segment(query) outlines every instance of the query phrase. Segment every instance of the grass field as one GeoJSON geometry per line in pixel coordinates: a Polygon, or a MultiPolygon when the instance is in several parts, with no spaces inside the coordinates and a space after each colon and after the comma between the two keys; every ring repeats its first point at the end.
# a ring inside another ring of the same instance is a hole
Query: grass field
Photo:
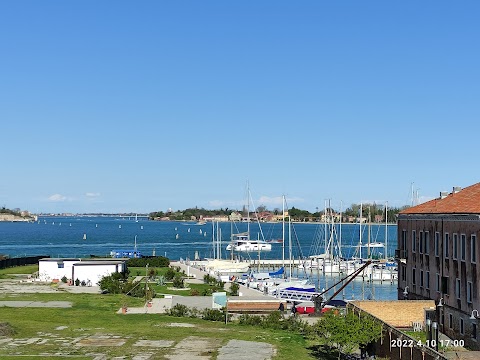
{"type": "Polygon", "coordinates": [[[17,277],[14,275],[23,274],[33,274],[33,273],[38,271],[38,265],[30,265],[26,266],[20,266],[3,269],[0,270],[0,279],[5,278],[13,278],[17,277]]]}
{"type": "MultiPolygon", "coordinates": [[[[176,318],[165,315],[155,314],[125,315],[116,313],[124,303],[131,307],[143,306],[144,301],[123,295],[73,294],[59,290],[55,293],[13,294],[0,293],[0,301],[8,300],[43,301],[69,301],[74,305],[70,308],[18,308],[0,307],[0,322],[9,323],[15,332],[8,341],[0,336],[0,359],[34,358],[51,359],[73,358],[80,359],[93,359],[100,354],[110,358],[123,356],[128,359],[136,355],[148,353],[151,359],[167,359],[172,353],[172,348],[183,343],[189,339],[202,339],[213,346],[205,350],[203,355],[212,359],[216,359],[217,349],[233,339],[269,343],[277,350],[274,359],[290,359],[301,360],[314,358],[307,349],[308,343],[301,335],[278,330],[273,330],[250,326],[243,326],[233,323],[226,324],[193,318],[176,318]],[[172,345],[168,347],[145,346],[145,341],[170,341],[172,345]]],[[[34,267],[0,270],[0,276],[37,271],[34,267]]]]}

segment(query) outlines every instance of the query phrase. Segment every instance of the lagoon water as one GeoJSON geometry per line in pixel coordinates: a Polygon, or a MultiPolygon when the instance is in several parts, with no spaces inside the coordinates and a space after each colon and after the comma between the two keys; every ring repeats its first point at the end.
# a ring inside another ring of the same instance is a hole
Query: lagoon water
{"type": "MultiPolygon", "coordinates": [[[[196,252],[200,258],[213,257],[213,232],[212,223],[200,225],[194,223],[169,221],[165,222],[151,221],[139,217],[137,222],[134,217],[55,217],[40,217],[38,222],[32,223],[10,222],[0,222],[0,253],[11,257],[45,255],[53,257],[68,257],[109,256],[112,250],[133,250],[136,238],[137,249],[144,255],[162,255],[174,260],[189,258],[193,259],[196,252]]],[[[291,239],[293,258],[305,257],[323,252],[323,242],[325,227],[323,223],[296,223],[291,226],[291,237],[288,236],[288,225],[286,225],[286,248],[291,239]]],[[[346,287],[346,297],[386,299],[397,299],[396,284],[385,283],[372,285],[356,279],[346,287]]],[[[341,228],[342,256],[349,257],[354,255],[359,242],[360,228],[358,224],[343,224],[341,228]]],[[[261,225],[250,223],[252,237],[261,237],[261,231],[267,240],[282,240],[282,223],[266,223],[261,225]]],[[[232,230],[231,223],[220,223],[219,230],[215,229],[215,234],[220,234],[222,254],[224,258],[231,255],[224,250],[230,239],[230,234],[248,230],[246,223],[235,224],[232,230]]],[[[387,228],[388,249],[386,254],[392,257],[397,246],[397,227],[390,224],[387,228]]],[[[385,238],[385,225],[371,225],[370,232],[370,242],[383,242],[385,238]]],[[[282,259],[282,243],[272,243],[272,251],[259,254],[262,259],[282,259]]],[[[327,288],[335,282],[332,277],[318,277],[313,273],[308,274],[317,283],[319,288],[327,288]]],[[[362,226],[362,243],[367,243],[368,227],[362,226]]],[[[258,253],[243,254],[245,258],[258,259],[258,253]]],[[[340,228],[337,224],[336,239],[340,239],[340,228]]],[[[288,248],[284,250],[288,258],[288,248]]],[[[382,258],[384,254],[376,253],[382,258]]],[[[366,256],[366,249],[362,255],[366,256]]]]}

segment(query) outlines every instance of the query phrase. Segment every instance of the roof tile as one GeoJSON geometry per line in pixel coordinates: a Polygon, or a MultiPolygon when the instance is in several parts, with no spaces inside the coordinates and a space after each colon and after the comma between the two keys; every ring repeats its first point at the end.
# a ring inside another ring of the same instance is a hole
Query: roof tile
{"type": "Polygon", "coordinates": [[[408,208],[400,212],[400,214],[480,214],[480,183],[476,183],[457,192],[448,194],[445,198],[438,198],[413,207],[408,208]]]}

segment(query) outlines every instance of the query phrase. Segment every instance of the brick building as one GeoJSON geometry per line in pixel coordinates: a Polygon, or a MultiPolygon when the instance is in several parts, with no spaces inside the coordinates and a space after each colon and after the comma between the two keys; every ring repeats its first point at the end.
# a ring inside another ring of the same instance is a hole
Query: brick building
{"type": "Polygon", "coordinates": [[[480,349],[480,335],[478,331],[480,304],[478,293],[478,279],[480,279],[480,266],[478,258],[479,246],[477,240],[480,236],[480,183],[464,188],[454,187],[451,193],[441,192],[440,197],[425,203],[406,209],[398,215],[398,248],[396,255],[399,264],[398,299],[433,299],[437,305],[435,315],[440,331],[454,340],[464,340],[466,346],[473,349],[480,349]]]}

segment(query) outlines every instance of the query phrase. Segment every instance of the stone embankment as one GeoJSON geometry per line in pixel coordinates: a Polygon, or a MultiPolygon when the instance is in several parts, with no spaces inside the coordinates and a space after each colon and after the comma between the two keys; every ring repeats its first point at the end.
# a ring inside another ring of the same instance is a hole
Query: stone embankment
{"type": "Polygon", "coordinates": [[[35,219],[31,217],[24,217],[11,214],[0,214],[0,222],[25,222],[34,221],[35,219]]]}

